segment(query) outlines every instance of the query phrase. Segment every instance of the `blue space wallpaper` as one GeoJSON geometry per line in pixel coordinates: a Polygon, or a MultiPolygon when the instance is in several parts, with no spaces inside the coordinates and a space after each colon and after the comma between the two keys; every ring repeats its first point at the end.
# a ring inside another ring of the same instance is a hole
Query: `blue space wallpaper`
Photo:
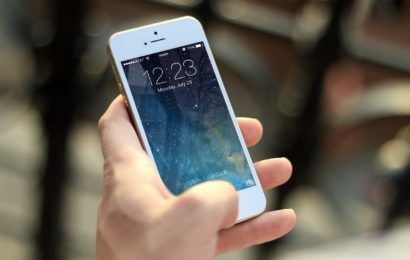
{"type": "Polygon", "coordinates": [[[159,172],[162,179],[170,191],[174,194],[179,194],[194,185],[209,180],[225,180],[230,182],[239,190],[255,185],[253,177],[234,127],[203,42],[193,44],[146,56],[123,61],[122,65],[127,79],[159,172]]]}

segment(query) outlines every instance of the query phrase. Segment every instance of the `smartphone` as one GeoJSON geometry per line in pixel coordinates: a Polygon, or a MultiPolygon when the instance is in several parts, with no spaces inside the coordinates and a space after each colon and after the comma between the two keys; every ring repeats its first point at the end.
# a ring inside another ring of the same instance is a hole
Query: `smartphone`
{"type": "Polygon", "coordinates": [[[239,195],[239,211],[237,221],[239,222],[257,215],[265,210],[266,200],[248,151],[244,141],[203,29],[199,21],[192,17],[183,17],[116,33],[109,40],[108,49],[119,89],[124,97],[140,139],[146,151],[155,164],[164,183],[173,194],[178,195],[195,185],[206,181],[223,180],[233,184],[239,195]]]}

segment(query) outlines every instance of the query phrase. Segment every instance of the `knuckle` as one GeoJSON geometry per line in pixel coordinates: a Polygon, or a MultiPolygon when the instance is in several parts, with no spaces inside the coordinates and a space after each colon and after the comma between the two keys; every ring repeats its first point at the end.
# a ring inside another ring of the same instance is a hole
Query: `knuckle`
{"type": "Polygon", "coordinates": [[[109,162],[104,162],[103,185],[103,196],[107,196],[110,195],[111,191],[115,186],[114,180],[115,182],[112,164],[108,163],[109,162]]]}
{"type": "Polygon", "coordinates": [[[135,162],[136,158],[140,158],[138,156],[140,155],[138,151],[133,147],[124,147],[124,148],[117,152],[112,158],[114,160],[114,164],[117,166],[125,166],[126,168],[136,163],[135,162]]]}
{"type": "Polygon", "coordinates": [[[125,180],[126,173],[130,172],[137,167],[135,164],[135,158],[137,157],[135,149],[127,148],[122,151],[114,155],[107,156],[104,161],[103,172],[103,196],[107,196],[111,195],[114,190],[118,189],[125,180]]]}
{"type": "Polygon", "coordinates": [[[126,222],[124,221],[130,220],[130,215],[129,217],[125,207],[123,207],[124,201],[124,197],[122,193],[119,188],[112,187],[109,192],[104,191],[103,197],[101,201],[100,208],[100,220],[102,220],[100,224],[121,223],[126,222]]]}
{"type": "Polygon", "coordinates": [[[103,231],[117,229],[127,229],[123,231],[131,229],[138,230],[140,236],[143,236],[146,232],[154,230],[154,228],[158,226],[158,216],[154,211],[147,208],[141,208],[136,200],[131,196],[118,188],[116,188],[111,191],[109,196],[104,197],[101,201],[97,225],[97,229],[103,231]]]}
{"type": "Polygon", "coordinates": [[[124,147],[119,150],[115,153],[106,156],[104,164],[104,173],[109,176],[112,175],[118,175],[117,172],[128,171],[133,168],[136,167],[137,161],[136,161],[141,155],[139,151],[133,147],[124,147]]]}
{"type": "Polygon", "coordinates": [[[112,225],[119,220],[120,216],[122,215],[118,210],[118,209],[113,202],[112,196],[107,196],[109,197],[103,197],[100,203],[98,219],[97,224],[97,230],[102,232],[109,230],[112,225]]]}
{"type": "Polygon", "coordinates": [[[122,199],[120,194],[121,186],[121,174],[118,173],[119,169],[111,163],[106,161],[104,164],[103,185],[103,191],[102,196],[107,202],[107,204],[114,206],[118,206],[118,202],[122,199]]]}
{"type": "Polygon", "coordinates": [[[179,201],[179,206],[191,213],[206,210],[209,206],[209,204],[204,196],[196,192],[190,192],[180,197],[178,201],[179,201]]]}

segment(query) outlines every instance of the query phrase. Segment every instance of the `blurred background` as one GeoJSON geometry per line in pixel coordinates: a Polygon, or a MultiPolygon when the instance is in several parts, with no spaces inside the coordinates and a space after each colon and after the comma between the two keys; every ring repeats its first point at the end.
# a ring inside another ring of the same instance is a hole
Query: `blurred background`
{"type": "Polygon", "coordinates": [[[290,182],[268,194],[270,209],[294,207],[298,215],[298,224],[294,231],[283,239],[236,253],[220,256],[219,260],[238,259],[410,259],[410,0],[336,0],[332,1],[262,0],[70,0],[0,0],[0,259],[24,260],[29,259],[93,259],[97,210],[101,192],[102,160],[96,125],[99,118],[110,102],[118,93],[105,51],[107,40],[113,32],[184,15],[193,15],[203,23],[224,81],[237,115],[257,117],[264,123],[265,133],[262,142],[251,151],[254,160],[278,156],[287,156],[294,163],[294,175],[290,182]]]}

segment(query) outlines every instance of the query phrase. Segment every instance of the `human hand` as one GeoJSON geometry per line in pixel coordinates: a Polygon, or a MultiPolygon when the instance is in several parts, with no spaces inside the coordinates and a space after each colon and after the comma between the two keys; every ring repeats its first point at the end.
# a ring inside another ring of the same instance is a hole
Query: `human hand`
{"type": "MultiPolygon", "coordinates": [[[[207,260],[223,253],[237,250],[281,237],[290,231],[295,226],[296,218],[293,210],[280,210],[268,212],[246,221],[235,225],[238,209],[238,196],[233,186],[227,182],[217,181],[208,182],[196,185],[177,197],[171,194],[164,185],[154,165],[142,147],[131,123],[122,98],[117,97],[100,120],[99,126],[104,158],[104,185],[97,226],[96,259],[101,260],[155,259],[180,260],[188,259],[207,260]]],[[[266,190],[284,183],[291,177],[291,164],[287,159],[278,158],[256,162],[255,167],[262,186],[266,190]]],[[[238,122],[248,148],[261,141],[262,127],[258,120],[246,118],[238,118],[238,122]]]]}

